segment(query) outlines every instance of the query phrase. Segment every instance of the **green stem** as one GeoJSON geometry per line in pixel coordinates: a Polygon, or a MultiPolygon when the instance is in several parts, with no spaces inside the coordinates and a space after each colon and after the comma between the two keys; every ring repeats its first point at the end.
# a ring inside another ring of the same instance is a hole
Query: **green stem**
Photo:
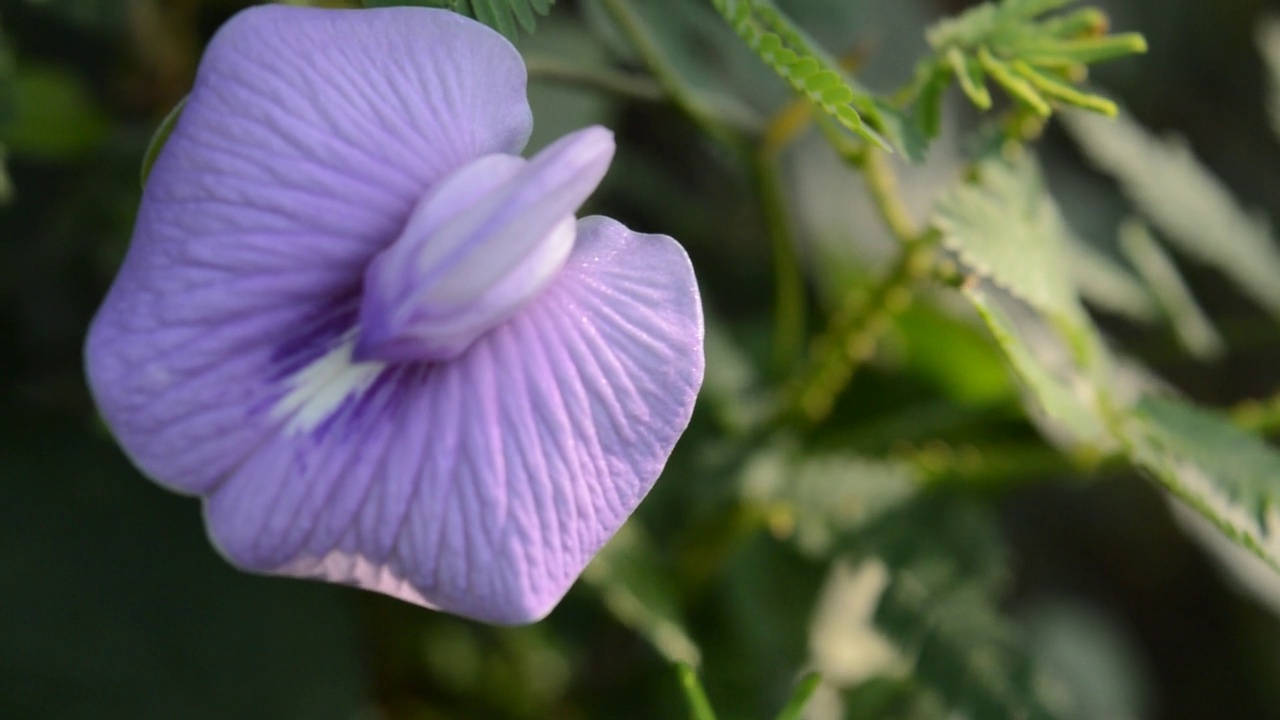
{"type": "Polygon", "coordinates": [[[861,156],[860,166],[866,180],[870,194],[883,220],[890,231],[904,246],[904,250],[920,242],[920,231],[901,197],[896,177],[887,154],[875,148],[868,148],[861,156]]]}
{"type": "Polygon", "coordinates": [[[676,671],[690,709],[691,720],[715,720],[715,715],[695,670],[690,664],[681,662],[676,665],[676,671]]]}
{"type": "Polygon", "coordinates": [[[1126,458],[1120,454],[1100,456],[1066,453],[1047,445],[955,446],[942,442],[933,442],[895,453],[895,457],[909,463],[920,472],[926,486],[950,486],[974,489],[1004,489],[1052,477],[1094,477],[1129,467],[1126,458]]]}
{"type": "Polygon", "coordinates": [[[922,242],[910,248],[905,248],[892,268],[864,294],[850,293],[843,304],[830,319],[827,330],[812,343],[806,364],[790,385],[783,411],[789,415],[797,415],[812,423],[821,422],[830,412],[836,399],[849,383],[858,367],[872,356],[882,335],[889,327],[891,319],[909,305],[915,283],[931,274],[935,260],[932,248],[922,242]]]}
{"type": "Polygon", "coordinates": [[[697,124],[713,137],[733,147],[741,147],[743,143],[738,131],[718,117],[681,77],[673,62],[668,58],[657,39],[650,31],[628,0],[601,0],[603,6],[651,71],[654,77],[668,97],[697,124]]]}
{"type": "Polygon", "coordinates": [[[574,64],[556,59],[533,56],[525,58],[530,80],[544,80],[601,91],[645,102],[659,102],[665,98],[663,87],[652,78],[574,64]]]}
{"type": "Polygon", "coordinates": [[[1229,415],[1233,423],[1239,427],[1250,432],[1261,435],[1272,435],[1280,432],[1280,392],[1270,397],[1259,400],[1250,399],[1239,403],[1229,410],[1229,415]]]}
{"type": "Polygon", "coordinates": [[[863,175],[871,198],[888,230],[907,248],[921,242],[927,233],[920,231],[901,197],[896,176],[887,153],[877,148],[853,141],[828,119],[819,116],[819,126],[828,142],[844,161],[863,175]]]}
{"type": "Polygon", "coordinates": [[[937,262],[933,248],[938,236],[931,230],[920,231],[902,199],[895,174],[886,153],[868,145],[852,142],[828,121],[818,118],[824,134],[843,159],[863,174],[872,200],[887,228],[901,243],[900,255],[890,271],[867,291],[849,293],[832,316],[824,333],[812,343],[805,366],[793,380],[784,399],[782,415],[800,417],[811,423],[821,422],[830,412],[836,399],[848,385],[858,367],[872,356],[880,338],[889,327],[891,319],[909,305],[916,283],[934,275],[937,262]]]}
{"type": "Polygon", "coordinates": [[[755,170],[763,217],[773,254],[775,283],[774,332],[775,367],[781,372],[789,370],[799,358],[805,334],[805,292],[802,269],[787,214],[787,205],[777,156],[766,151],[756,154],[755,170]]]}

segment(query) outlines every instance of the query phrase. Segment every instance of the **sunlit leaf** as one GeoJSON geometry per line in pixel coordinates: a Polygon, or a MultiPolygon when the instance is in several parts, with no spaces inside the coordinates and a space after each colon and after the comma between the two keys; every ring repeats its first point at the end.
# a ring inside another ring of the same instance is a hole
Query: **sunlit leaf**
{"type": "Polygon", "coordinates": [[[1092,7],[1065,14],[1049,14],[1075,0],[1008,0],[978,4],[957,16],[942,20],[927,31],[927,38],[939,58],[947,63],[972,103],[981,110],[989,109],[993,103],[983,80],[990,77],[1011,96],[1042,117],[1052,114],[1049,99],[1108,115],[1116,113],[1116,105],[1109,99],[1078,89],[1072,84],[1084,80],[1084,66],[1147,51],[1145,38],[1135,33],[1107,35],[1107,15],[1092,7]]]}
{"type": "Polygon", "coordinates": [[[1236,428],[1222,417],[1177,400],[1149,397],[1139,403],[1124,426],[1129,459],[1153,474],[1165,487],[1202,514],[1234,541],[1254,552],[1274,568],[1280,570],[1280,453],[1259,438],[1236,428]]]}
{"type": "Polygon", "coordinates": [[[1071,273],[1062,271],[1068,266],[1066,243],[1067,230],[1057,207],[1048,193],[1037,163],[1025,152],[1012,159],[990,157],[977,165],[975,182],[960,185],[942,197],[935,208],[933,224],[942,233],[944,246],[956,253],[963,263],[979,275],[1023,300],[1072,333],[1071,342],[1078,344],[1088,343],[1089,323],[1072,282],[1071,273]]]}
{"type": "Polygon", "coordinates": [[[1165,236],[1187,255],[1219,269],[1274,315],[1280,316],[1280,255],[1265,220],[1244,210],[1223,183],[1199,163],[1183,142],[1158,139],[1124,114],[1113,120],[1082,113],[1066,114],[1065,126],[1097,167],[1118,179],[1124,191],[1165,236]]]}
{"type": "Polygon", "coordinates": [[[1168,319],[1182,345],[1194,356],[1201,359],[1213,359],[1219,357],[1224,349],[1223,340],[1195,299],[1174,263],[1140,222],[1131,221],[1122,226],[1120,238],[1121,248],[1147,284],[1157,303],[1168,319]]]}
{"type": "Polygon", "coordinates": [[[1087,381],[1084,375],[1069,368],[1052,368],[1030,344],[1016,324],[987,291],[975,285],[965,289],[964,294],[974,305],[1004,352],[1010,365],[1032,401],[1034,409],[1067,431],[1073,443],[1099,450],[1111,449],[1114,445],[1112,434],[1101,416],[1099,393],[1104,389],[1087,381]]]}
{"type": "Polygon", "coordinates": [[[980,109],[989,109],[992,104],[992,98],[985,84],[985,73],[981,64],[976,60],[965,55],[959,48],[953,46],[946,51],[945,57],[962,90],[974,105],[980,109]]]}
{"type": "Polygon", "coordinates": [[[1023,103],[1040,116],[1048,117],[1052,112],[1047,100],[1041,95],[1036,84],[1016,73],[1010,65],[995,57],[984,47],[978,50],[979,61],[988,74],[1012,96],[1023,103]]]}
{"type": "Polygon", "coordinates": [[[1160,318],[1160,311],[1149,289],[1129,270],[1090,243],[1072,234],[1068,234],[1067,253],[1071,276],[1083,300],[1096,307],[1141,322],[1152,322],[1160,318]]]}

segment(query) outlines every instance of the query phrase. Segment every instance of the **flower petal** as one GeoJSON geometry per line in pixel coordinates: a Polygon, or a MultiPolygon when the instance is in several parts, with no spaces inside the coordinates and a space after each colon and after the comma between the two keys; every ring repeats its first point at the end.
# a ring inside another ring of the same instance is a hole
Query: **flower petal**
{"type": "Polygon", "coordinates": [[[370,259],[398,236],[418,200],[440,179],[482,155],[519,152],[531,129],[523,63],[512,45],[488,28],[450,12],[415,8],[346,11],[264,6],[243,11],[226,24],[209,45],[183,113],[151,173],[127,259],[93,325],[85,352],[88,374],[99,408],[136,464],[162,484],[187,492],[206,493],[264,441],[265,428],[245,420],[246,411],[269,409],[279,401],[279,379],[294,365],[310,363],[354,322],[361,276],[370,259]]]}
{"type": "Polygon", "coordinates": [[[562,273],[536,300],[449,363],[389,365],[323,422],[271,437],[207,499],[206,515],[214,541],[233,562],[248,569],[313,577],[353,584],[481,620],[503,623],[531,622],[545,615],[650,489],[689,419],[703,372],[701,312],[693,272],[683,251],[670,237],[634,234],[610,219],[595,217],[579,221],[578,242],[562,273]]]}
{"type": "Polygon", "coordinates": [[[573,247],[576,231],[575,213],[604,177],[615,150],[612,132],[596,125],[567,135],[528,161],[499,154],[478,159],[447,178],[418,204],[403,234],[371,262],[365,273],[356,357],[394,361],[451,359],[467,348],[474,340],[525,305],[555,277],[573,247]]]}

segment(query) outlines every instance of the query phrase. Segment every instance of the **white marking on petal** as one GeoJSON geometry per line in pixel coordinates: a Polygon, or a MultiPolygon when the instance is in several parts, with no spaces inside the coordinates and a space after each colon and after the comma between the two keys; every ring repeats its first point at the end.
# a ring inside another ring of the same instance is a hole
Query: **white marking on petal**
{"type": "Polygon", "coordinates": [[[288,378],[284,383],[292,389],[273,407],[272,416],[277,419],[289,419],[284,431],[289,434],[299,434],[311,431],[331,417],[348,398],[356,397],[370,387],[385,367],[385,363],[373,361],[365,362],[353,362],[352,355],[358,330],[352,330],[331,350],[288,378]]]}
{"type": "Polygon", "coordinates": [[[309,556],[299,558],[278,568],[276,572],[297,577],[316,579],[339,583],[386,594],[396,598],[432,609],[438,609],[407,581],[387,565],[373,562],[362,555],[341,550],[334,550],[321,557],[309,556]]]}

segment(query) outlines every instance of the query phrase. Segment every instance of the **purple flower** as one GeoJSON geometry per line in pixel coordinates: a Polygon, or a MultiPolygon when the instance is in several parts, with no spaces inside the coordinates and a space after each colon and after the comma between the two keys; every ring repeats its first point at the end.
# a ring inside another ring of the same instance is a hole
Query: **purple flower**
{"type": "Polygon", "coordinates": [[[570,134],[527,161],[518,157],[531,129],[525,70],[517,51],[494,31],[450,12],[410,8],[346,11],[265,6],[239,13],[211,41],[182,116],[151,171],[128,256],[91,328],[86,351],[89,380],[101,411],[127,453],[144,472],[169,489],[202,496],[209,533],[222,554],[241,568],[348,583],[434,608],[496,623],[522,623],[544,617],[650,489],[689,418],[703,371],[701,311],[687,255],[670,237],[634,233],[609,218],[573,216],[604,175],[615,150],[611,133],[597,126],[570,134]]]}

